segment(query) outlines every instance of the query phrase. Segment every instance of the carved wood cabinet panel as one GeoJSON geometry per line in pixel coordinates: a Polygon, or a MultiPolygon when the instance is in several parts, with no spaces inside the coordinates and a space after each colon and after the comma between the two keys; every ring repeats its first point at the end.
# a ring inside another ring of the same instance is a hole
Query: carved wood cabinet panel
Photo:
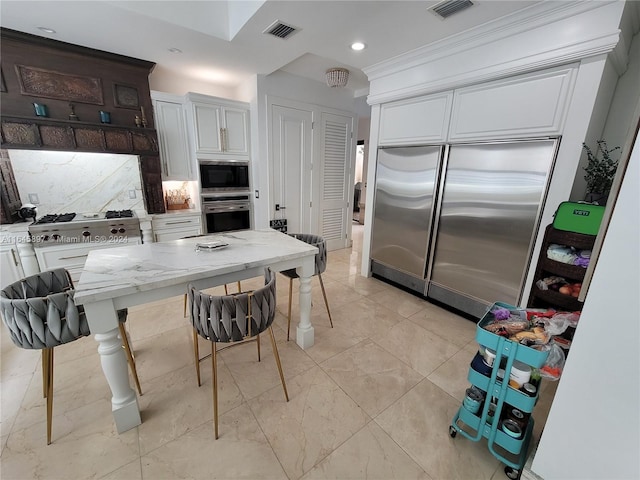
{"type": "MultiPolygon", "coordinates": [[[[0,125],[1,148],[6,148],[134,154],[139,156],[144,195],[148,213],[165,213],[157,135],[155,131],[148,77],[155,63],[0,28],[1,72],[2,83],[0,103],[1,118],[0,125]]],[[[3,222],[11,220],[7,201],[3,196],[2,207],[3,222]]]]}

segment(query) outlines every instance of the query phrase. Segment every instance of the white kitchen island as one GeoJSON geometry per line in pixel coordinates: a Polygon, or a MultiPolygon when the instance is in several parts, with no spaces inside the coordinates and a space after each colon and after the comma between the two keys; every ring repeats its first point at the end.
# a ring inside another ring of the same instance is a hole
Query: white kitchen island
{"type": "Polygon", "coordinates": [[[141,419],[136,395],[129,383],[126,359],[119,336],[117,310],[187,293],[188,283],[202,289],[263,275],[265,266],[277,271],[296,268],[300,279],[300,322],[297,328],[296,342],[305,350],[314,344],[314,331],[310,321],[311,297],[311,277],[314,273],[317,248],[271,229],[235,231],[167,242],[132,245],[91,251],[76,287],[75,302],[84,306],[91,333],[95,335],[104,373],[112,392],[112,410],[119,434],[141,424],[141,419]],[[225,247],[209,251],[197,250],[196,244],[219,241],[229,244],[225,247]]]}

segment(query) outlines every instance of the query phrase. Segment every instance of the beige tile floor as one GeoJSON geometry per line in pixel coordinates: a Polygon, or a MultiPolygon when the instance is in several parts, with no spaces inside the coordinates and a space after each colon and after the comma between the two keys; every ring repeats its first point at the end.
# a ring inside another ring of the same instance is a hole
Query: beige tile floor
{"type": "MultiPolygon", "coordinates": [[[[362,226],[354,225],[354,248],[330,252],[324,279],[336,328],[330,329],[317,279],[313,280],[312,320],[317,344],[305,351],[286,339],[287,279],[278,276],[278,311],[274,329],[291,400],[285,402],[269,341],[263,341],[262,361],[258,364],[253,344],[222,351],[219,366],[220,438],[214,441],[210,361],[202,362],[203,386],[197,387],[192,357],[191,328],[182,314],[182,296],[131,309],[128,324],[144,395],[139,398],[143,424],[118,436],[110,412],[110,392],[102,373],[94,339],[88,337],[55,349],[53,444],[46,446],[45,405],[42,397],[40,352],[15,348],[2,326],[1,361],[0,475],[2,479],[180,479],[184,478],[257,479],[505,479],[502,465],[490,454],[484,441],[475,443],[459,436],[452,440],[447,430],[468,386],[466,376],[469,363],[476,349],[474,323],[375,279],[359,277],[362,226]]],[[[535,411],[537,440],[549,409],[555,384],[545,385],[535,411]]],[[[258,286],[259,278],[243,283],[244,289],[258,286]]],[[[210,348],[202,340],[201,353],[210,348]]],[[[299,311],[294,294],[294,316],[299,311]]]]}

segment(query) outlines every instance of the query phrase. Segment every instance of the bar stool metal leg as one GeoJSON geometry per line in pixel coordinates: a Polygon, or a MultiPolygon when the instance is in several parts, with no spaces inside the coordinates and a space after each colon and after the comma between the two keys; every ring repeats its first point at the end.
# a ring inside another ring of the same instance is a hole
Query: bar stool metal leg
{"type": "Polygon", "coordinates": [[[126,354],[128,363],[133,375],[139,395],[142,395],[142,393],[135,363],[128,339],[127,333],[124,324],[121,322],[118,323],[119,329],[120,334],[126,354]]]}
{"type": "Polygon", "coordinates": [[[329,318],[330,322],[331,328],[333,328],[333,324],[331,314],[329,308],[328,302],[324,285],[321,274],[318,274],[319,279],[323,296],[324,298],[325,304],[329,318]]]}
{"type": "Polygon", "coordinates": [[[214,419],[215,439],[218,439],[218,406],[217,383],[217,359],[216,346],[215,342],[211,342],[211,347],[212,351],[211,356],[212,356],[213,386],[213,397],[214,415],[214,419]]]}
{"type": "Polygon", "coordinates": [[[198,386],[200,387],[201,385],[200,366],[199,367],[200,362],[199,353],[198,334],[196,329],[194,327],[193,332],[194,354],[195,365],[196,369],[197,379],[198,386]]]}
{"type": "Polygon", "coordinates": [[[292,296],[293,280],[291,277],[289,280],[289,293],[288,314],[287,335],[287,341],[289,341],[290,335],[291,312],[292,308],[292,296]]]}
{"type": "Polygon", "coordinates": [[[53,348],[45,348],[42,353],[47,357],[46,364],[47,362],[47,370],[45,374],[44,370],[42,375],[46,377],[47,391],[46,397],[47,397],[46,405],[47,411],[47,444],[51,445],[52,427],[53,397],[53,360],[54,362],[53,348]]]}
{"type": "Polygon", "coordinates": [[[274,356],[278,369],[285,396],[287,403],[289,400],[288,393],[284,377],[280,359],[275,339],[272,329],[272,327],[268,328],[270,335],[274,356]]]}

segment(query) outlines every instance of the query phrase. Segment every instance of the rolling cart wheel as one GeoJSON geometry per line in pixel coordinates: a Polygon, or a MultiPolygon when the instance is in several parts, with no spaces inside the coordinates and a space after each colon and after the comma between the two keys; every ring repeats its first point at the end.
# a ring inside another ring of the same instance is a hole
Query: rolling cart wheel
{"type": "Polygon", "coordinates": [[[517,469],[515,469],[509,466],[505,466],[504,471],[506,475],[509,479],[516,480],[520,479],[521,475],[521,470],[517,469]]]}
{"type": "Polygon", "coordinates": [[[451,437],[451,438],[455,438],[457,434],[457,430],[452,426],[450,426],[449,429],[449,433],[451,437]]]}

